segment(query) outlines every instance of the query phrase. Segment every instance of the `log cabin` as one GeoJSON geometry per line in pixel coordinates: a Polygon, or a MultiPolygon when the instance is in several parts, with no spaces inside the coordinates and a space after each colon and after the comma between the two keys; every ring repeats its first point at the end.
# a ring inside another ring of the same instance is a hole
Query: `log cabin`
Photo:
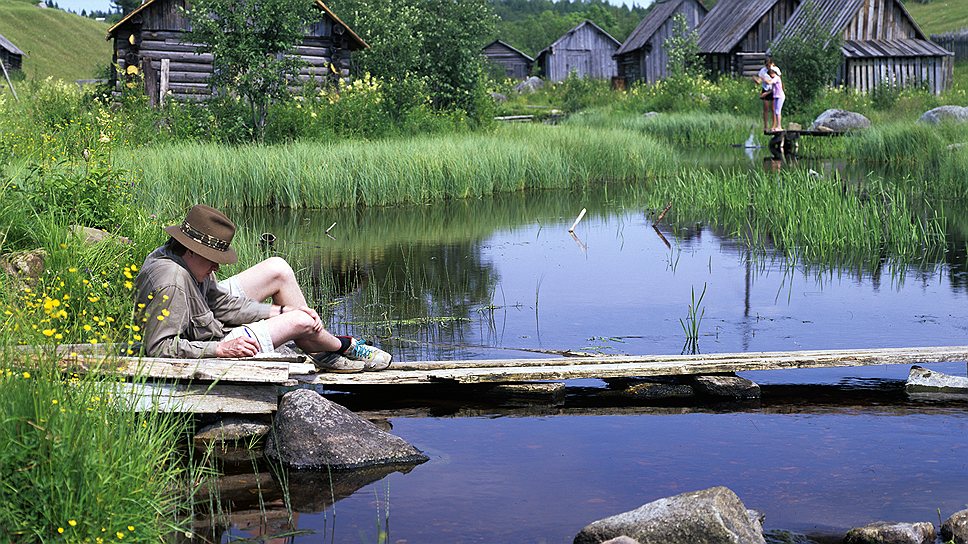
{"type": "MultiPolygon", "coordinates": [[[[209,53],[198,53],[197,45],[188,41],[189,21],[182,11],[187,7],[187,0],[147,0],[108,30],[107,39],[113,40],[113,64],[116,68],[113,80],[116,91],[120,91],[126,74],[141,72],[144,76],[144,89],[152,105],[161,104],[168,95],[177,100],[203,100],[214,95],[208,81],[213,71],[213,56],[209,53]]],[[[307,64],[300,71],[299,82],[289,90],[298,91],[300,85],[305,85],[313,81],[317,84],[325,77],[349,77],[351,62],[351,53],[368,47],[364,41],[320,0],[315,0],[314,7],[322,13],[322,18],[308,29],[302,41],[291,53],[302,59],[307,64]]]]}

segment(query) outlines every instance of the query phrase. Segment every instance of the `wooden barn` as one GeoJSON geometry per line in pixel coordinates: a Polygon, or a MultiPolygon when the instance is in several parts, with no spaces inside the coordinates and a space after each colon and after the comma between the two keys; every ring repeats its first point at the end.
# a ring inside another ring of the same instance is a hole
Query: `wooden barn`
{"type": "Polygon", "coordinates": [[[777,38],[778,42],[800,32],[809,32],[806,9],[812,4],[820,21],[829,25],[833,34],[840,33],[844,41],[842,48],[844,61],[840,68],[836,82],[863,92],[869,92],[883,84],[901,86],[924,86],[936,95],[950,87],[953,74],[954,54],[929,40],[913,19],[902,3],[897,0],[811,0],[801,5],[777,38]]]}
{"type": "Polygon", "coordinates": [[[495,40],[483,48],[483,55],[492,63],[503,68],[506,76],[513,79],[523,79],[529,76],[534,59],[512,46],[501,40],[495,40]]]}
{"type": "Polygon", "coordinates": [[[6,72],[22,71],[22,58],[27,55],[18,48],[11,42],[0,34],[0,60],[6,72]]]}
{"type": "Polygon", "coordinates": [[[799,5],[800,0],[719,0],[699,25],[699,53],[705,60],[706,66],[712,73],[750,76],[755,75],[765,60],[766,51],[793,15],[799,5]]]}
{"type": "MultiPolygon", "coordinates": [[[[121,76],[115,79],[119,90],[125,74],[143,72],[146,92],[152,105],[162,103],[167,93],[178,100],[201,100],[213,95],[208,80],[213,70],[213,54],[196,52],[196,45],[186,41],[189,22],[179,9],[188,7],[186,0],[147,0],[108,30],[107,40],[113,39],[113,62],[121,76]]],[[[315,8],[322,11],[323,17],[309,29],[301,43],[292,52],[308,64],[301,72],[299,78],[303,83],[334,76],[345,77],[349,75],[351,51],[367,48],[367,44],[320,0],[315,0],[315,8]]]]}
{"type": "Polygon", "coordinates": [[[573,70],[579,78],[610,79],[617,75],[617,68],[613,56],[621,45],[618,41],[601,28],[589,20],[585,20],[562,36],[549,46],[538,53],[536,60],[541,76],[550,81],[563,81],[573,70]]]}
{"type": "Polygon", "coordinates": [[[667,77],[668,55],[664,43],[673,33],[673,17],[679,13],[685,17],[688,29],[696,29],[708,11],[702,3],[697,0],[659,0],[633,31],[614,55],[617,65],[618,77],[624,79],[625,83],[644,82],[653,83],[667,77]]]}

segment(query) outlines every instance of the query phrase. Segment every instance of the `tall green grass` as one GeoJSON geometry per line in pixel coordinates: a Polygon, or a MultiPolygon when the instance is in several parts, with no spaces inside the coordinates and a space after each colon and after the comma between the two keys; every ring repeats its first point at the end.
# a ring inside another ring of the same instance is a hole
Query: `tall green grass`
{"type": "Polygon", "coordinates": [[[649,205],[656,208],[673,201],[674,216],[681,220],[699,218],[708,220],[731,235],[744,239],[752,249],[779,248],[794,262],[802,261],[830,266],[858,262],[875,265],[884,257],[909,263],[938,258],[945,248],[943,212],[911,204],[903,189],[879,179],[870,179],[862,186],[853,186],[838,177],[817,177],[801,170],[786,170],[775,174],[757,171],[746,173],[714,173],[706,171],[693,171],[656,184],[646,193],[649,205]]]}
{"type": "Polygon", "coordinates": [[[743,143],[760,123],[757,119],[721,113],[662,113],[646,116],[606,110],[594,110],[570,117],[566,123],[570,126],[574,126],[599,129],[619,128],[650,136],[669,143],[681,146],[692,146],[727,145],[743,143]]]}
{"type": "Polygon", "coordinates": [[[117,157],[122,167],[141,174],[140,199],[144,207],[154,211],[165,206],[185,208],[200,201],[219,207],[322,208],[438,202],[449,199],[478,197],[533,188],[568,188],[606,181],[644,181],[674,170],[677,154],[668,146],[628,130],[540,126],[509,126],[490,134],[474,134],[457,137],[430,137],[364,143],[344,142],[331,145],[298,143],[290,145],[229,147],[197,144],[173,145],[129,152],[117,157]]]}
{"type": "Polygon", "coordinates": [[[136,413],[128,408],[124,394],[116,390],[117,383],[90,378],[62,377],[51,354],[37,354],[38,359],[26,359],[31,354],[5,350],[0,368],[0,471],[4,475],[0,487],[0,540],[7,542],[162,542],[176,532],[184,533],[188,519],[180,518],[179,509],[186,499],[177,492],[184,488],[183,471],[177,446],[187,423],[183,417],[150,412],[136,413]]]}

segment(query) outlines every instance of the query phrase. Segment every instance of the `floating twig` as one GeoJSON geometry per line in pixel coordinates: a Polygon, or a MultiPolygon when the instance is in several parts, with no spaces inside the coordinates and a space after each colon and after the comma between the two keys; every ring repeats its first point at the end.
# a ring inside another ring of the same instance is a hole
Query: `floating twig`
{"type": "Polygon", "coordinates": [[[578,216],[571,227],[568,230],[569,233],[573,233],[575,229],[579,223],[583,218],[585,215],[587,210],[584,207],[580,212],[578,216]]]}
{"type": "Polygon", "coordinates": [[[658,216],[654,222],[653,225],[657,224],[662,221],[662,220],[665,216],[672,206],[672,202],[670,202],[665,208],[658,216]]]}
{"type": "Polygon", "coordinates": [[[653,224],[652,227],[657,235],[667,248],[671,250],[672,249],[671,245],[664,235],[661,232],[655,224],[653,224]]]}
{"type": "Polygon", "coordinates": [[[335,227],[337,223],[335,222],[333,222],[330,226],[330,227],[325,230],[324,234],[329,234],[331,230],[335,227]]]}

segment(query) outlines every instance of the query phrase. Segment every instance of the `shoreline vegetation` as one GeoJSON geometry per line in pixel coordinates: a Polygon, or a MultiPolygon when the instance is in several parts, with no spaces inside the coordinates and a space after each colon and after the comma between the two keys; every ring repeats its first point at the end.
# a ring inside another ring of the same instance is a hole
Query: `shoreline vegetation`
{"type": "MultiPolygon", "coordinates": [[[[53,344],[136,342],[140,331],[131,301],[131,281],[143,256],[164,240],[160,226],[171,224],[187,206],[202,201],[221,207],[270,210],[404,206],[479,199],[492,195],[541,193],[552,190],[593,191],[604,201],[653,211],[675,203],[665,222],[673,226],[705,222],[744,241],[752,252],[779,251],[795,265],[845,263],[915,265],[939,258],[946,248],[951,209],[963,209],[968,199],[968,151],[962,126],[919,126],[918,115],[940,104],[968,105],[964,65],[957,66],[955,88],[939,98],[917,90],[886,90],[868,97],[836,88],[792,112],[790,119],[805,125],[831,106],[866,114],[875,126],[860,134],[810,143],[810,154],[886,169],[857,179],[832,171],[819,174],[795,163],[747,169],[707,167],[691,159],[688,152],[742,144],[751,136],[761,146],[767,139],[756,131],[760,114],[748,80],[675,81],[618,92],[601,83],[571,80],[491,106],[493,114],[517,114],[531,106],[560,107],[571,115],[561,125],[501,125],[462,113],[418,107],[402,114],[386,111],[379,83],[368,77],[336,96],[323,91],[273,106],[264,144],[247,144],[232,101],[205,106],[173,104],[154,111],[134,94],[115,104],[90,89],[53,81],[24,83],[21,102],[0,93],[0,255],[5,262],[42,248],[43,272],[33,280],[0,270],[0,405],[6,421],[0,428],[0,470],[22,484],[0,486],[0,500],[9,505],[0,516],[0,539],[40,541],[163,541],[166,534],[186,531],[192,493],[207,470],[178,446],[192,423],[188,418],[130,411],[113,383],[61,374],[53,344]],[[72,225],[102,228],[118,238],[89,246],[68,233],[72,225]],[[42,347],[33,354],[15,348],[22,343],[42,347]]],[[[239,240],[240,268],[263,255],[254,235],[239,240]]],[[[510,83],[494,83],[494,91],[507,92],[510,83]]]]}

